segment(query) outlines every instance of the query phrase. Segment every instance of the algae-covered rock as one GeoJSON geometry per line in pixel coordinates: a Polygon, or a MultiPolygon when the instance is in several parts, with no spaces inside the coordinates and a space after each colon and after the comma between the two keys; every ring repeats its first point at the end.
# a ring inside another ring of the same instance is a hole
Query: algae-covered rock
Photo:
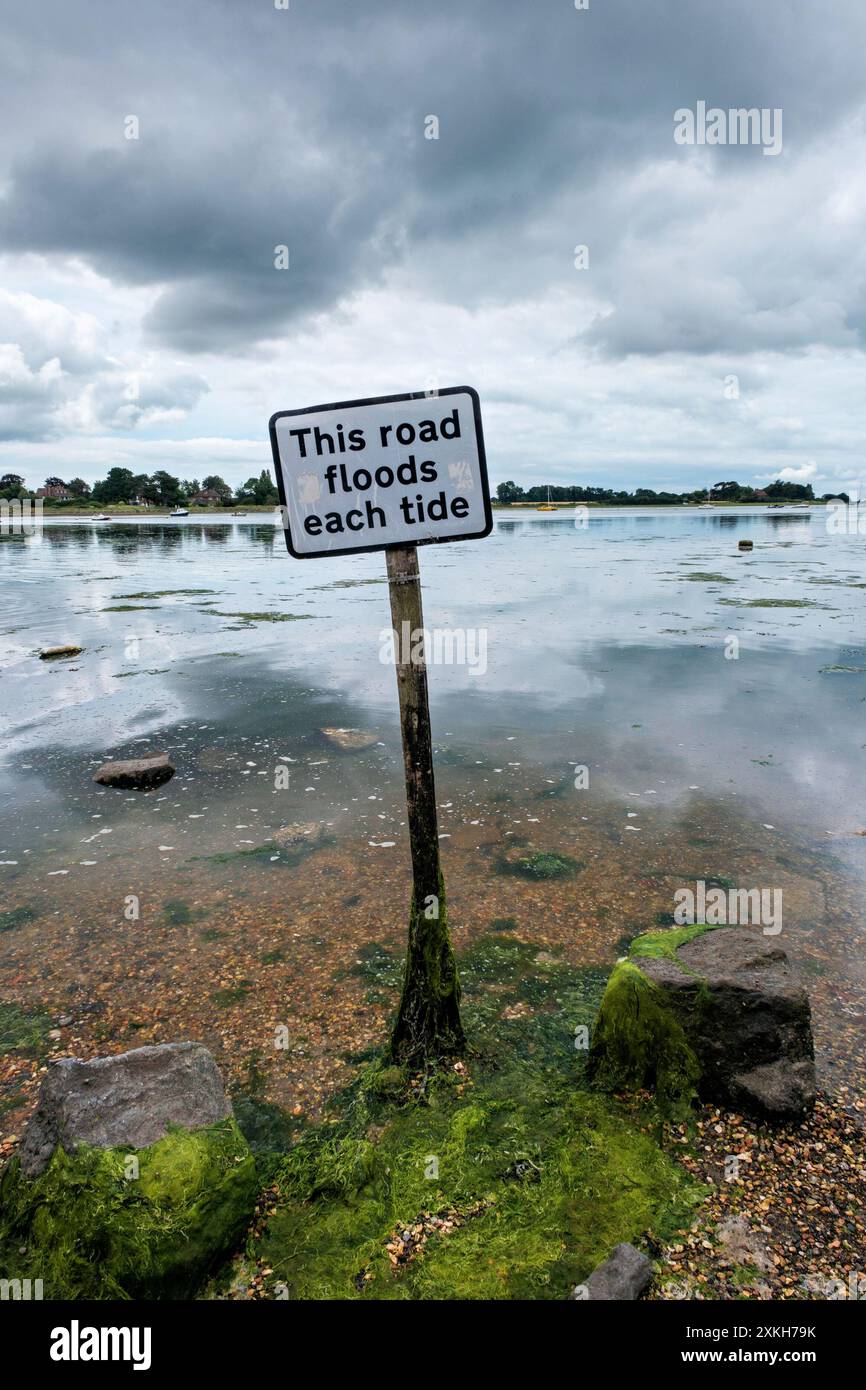
{"type": "Polygon", "coordinates": [[[234,1246],[251,1216],[257,1193],[255,1163],[233,1117],[198,1131],[175,1130],[143,1150],[79,1146],[71,1155],[59,1146],[41,1176],[31,1180],[22,1171],[20,1159],[14,1158],[0,1180],[0,1272],[4,1278],[38,1277],[43,1280],[46,1299],[89,1299],[182,1297],[194,1291],[218,1258],[234,1246]]]}
{"type": "Polygon", "coordinates": [[[792,975],[785,952],[771,939],[743,927],[716,928],[698,925],[678,930],[646,934],[633,941],[628,958],[617,965],[610,978],[595,1029],[590,1057],[590,1075],[606,1089],[655,1088],[662,1103],[676,1107],[687,1103],[693,1095],[747,1110],[760,1118],[799,1119],[814,1105],[815,1085],[809,999],[792,975]]]}
{"type": "Polygon", "coordinates": [[[534,881],[543,881],[570,877],[584,867],[581,863],[568,856],[550,852],[535,852],[515,851],[503,857],[500,866],[503,872],[516,875],[534,881]]]}
{"type": "Polygon", "coordinates": [[[125,1147],[144,1148],[166,1134],[172,1125],[190,1129],[202,1128],[232,1115],[217,1066],[210,1052],[198,1043],[180,1042],[139,1048],[122,1054],[85,1061],[70,1057],[54,1061],[42,1083],[36,1110],[25,1131],[20,1148],[21,1167],[27,1177],[36,1177],[44,1170],[58,1144],[71,1152],[79,1142],[97,1148],[125,1147]]]}
{"type": "Polygon", "coordinates": [[[0,1277],[41,1277],[47,1298],[83,1299],[184,1296],[194,1290],[219,1257],[231,1249],[250,1219],[257,1195],[255,1163],[228,1105],[213,1058],[198,1044],[187,1043],[139,1049],[115,1058],[65,1059],[52,1067],[43,1083],[38,1107],[17,1155],[0,1178],[0,1277]]]}

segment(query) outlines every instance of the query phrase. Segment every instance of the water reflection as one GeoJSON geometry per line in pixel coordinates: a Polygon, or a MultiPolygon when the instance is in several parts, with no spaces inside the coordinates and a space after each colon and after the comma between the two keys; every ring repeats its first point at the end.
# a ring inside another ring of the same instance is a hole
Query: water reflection
{"type": "MultiPolygon", "coordinates": [[[[383,1019],[366,1008],[359,1026],[348,963],[371,938],[398,950],[405,925],[407,866],[402,766],[392,666],[379,655],[390,615],[381,554],[295,563],[270,520],[47,524],[41,533],[0,547],[4,593],[0,714],[6,734],[0,791],[7,900],[35,913],[32,923],[0,936],[0,980],[58,1012],[73,989],[100,1008],[100,1037],[85,1035],[87,1047],[137,1041],[204,1035],[232,1070],[258,1046],[255,1011],[239,1009],[216,1037],[205,1008],[213,978],[248,978],[274,1011],[289,1000],[314,1048],[304,1067],[333,1079],[360,1026],[379,1036],[383,1019]],[[108,793],[90,781],[100,759],[170,748],[178,775],[155,795],[108,793]],[[289,867],[257,853],[277,828],[295,822],[325,825],[323,846],[289,867]],[[361,755],[340,754],[320,732],[330,726],[368,728],[378,741],[361,755]],[[318,1000],[326,989],[341,1000],[341,1023],[329,1033],[317,1024],[318,1000]],[[120,921],[125,892],[138,892],[147,905],[147,931],[120,921]],[[85,651],[69,663],[39,662],[38,649],[75,640],[85,651]],[[262,957],[280,949],[286,959],[278,978],[263,973],[262,957]],[[182,930],[167,921],[179,901],[191,915],[182,930]],[[277,790],[275,768],[289,769],[288,786],[277,790]]],[[[861,1005],[866,649],[863,639],[864,537],[829,537],[819,514],[592,511],[584,529],[569,514],[499,516],[490,539],[421,551],[426,620],[431,627],[484,629],[488,669],[433,665],[430,680],[443,849],[458,946],[502,919],[514,919],[523,935],[564,949],[575,962],[611,961],[621,938],[669,907],[674,883],[710,874],[784,888],[791,949],[812,963],[824,1053],[833,1056],[832,1013],[861,1005]],[[498,871],[503,852],[520,843],[568,854],[585,866],[572,882],[528,885],[498,871]],[[589,787],[576,789],[574,766],[589,768],[589,787]]]]}

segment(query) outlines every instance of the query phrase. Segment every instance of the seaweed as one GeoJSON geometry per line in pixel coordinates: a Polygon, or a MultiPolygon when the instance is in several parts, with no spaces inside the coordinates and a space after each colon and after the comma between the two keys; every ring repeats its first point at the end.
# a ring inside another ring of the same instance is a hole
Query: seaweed
{"type": "Polygon", "coordinates": [[[139,1150],[78,1147],[71,1154],[58,1146],[44,1172],[32,1180],[23,1175],[17,1156],[7,1167],[0,1182],[0,1270],[9,1278],[35,1277],[42,1278],[47,1299],[111,1299],[182,1297],[195,1290],[217,1259],[234,1245],[252,1214],[256,1192],[255,1161],[234,1119],[228,1119],[198,1131],[174,1129],[149,1147],[139,1150]]]}

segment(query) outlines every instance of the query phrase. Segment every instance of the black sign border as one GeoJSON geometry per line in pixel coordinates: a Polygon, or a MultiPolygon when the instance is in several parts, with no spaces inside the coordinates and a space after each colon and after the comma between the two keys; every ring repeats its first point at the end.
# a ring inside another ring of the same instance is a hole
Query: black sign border
{"type": "Polygon", "coordinates": [[[479,394],[475,388],[467,386],[456,386],[432,392],[421,391],[336,402],[277,412],[270,417],[269,429],[275,473],[280,499],[282,523],[288,551],[293,557],[301,560],[402,549],[410,545],[417,546],[479,539],[488,536],[494,527],[490,498],[485,447],[482,426],[479,394]],[[388,404],[412,400],[435,400],[454,394],[467,394],[472,398],[479,468],[483,492],[485,524],[481,531],[453,536],[436,536],[417,540],[355,546],[345,549],[329,549],[299,552],[293,548],[289,517],[289,512],[283,481],[275,422],[281,419],[326,411],[343,410],[360,406],[388,404]]]}

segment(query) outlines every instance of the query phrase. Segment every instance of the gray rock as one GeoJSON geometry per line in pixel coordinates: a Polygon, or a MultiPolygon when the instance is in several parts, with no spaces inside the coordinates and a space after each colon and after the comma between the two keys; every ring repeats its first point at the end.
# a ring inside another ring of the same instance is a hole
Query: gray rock
{"type": "Polygon", "coordinates": [[[652,1277],[651,1261],[631,1244],[622,1243],[615,1247],[609,1258],[596,1268],[583,1285],[578,1285],[569,1296],[569,1301],[635,1301],[647,1289],[652,1277]]]}
{"type": "Polygon", "coordinates": [[[321,729],[321,733],[331,745],[345,752],[363,751],[374,746],[379,740],[379,736],[375,733],[352,728],[341,728],[327,727],[321,729]]]}
{"type": "Polygon", "coordinates": [[[786,953],[773,939],[741,926],[709,930],[678,949],[675,959],[636,957],[631,961],[661,988],[698,1059],[701,1068],[700,1093],[704,1099],[735,1106],[761,1118],[799,1119],[813,1107],[815,1096],[814,1058],[809,996],[792,974],[786,953]]]}
{"type": "Polygon", "coordinates": [[[749,1265],[762,1273],[771,1272],[773,1265],[765,1244],[757,1233],[753,1231],[745,1217],[741,1214],[727,1216],[716,1228],[716,1237],[719,1247],[719,1259],[721,1264],[730,1266],[749,1265]]]}
{"type": "Polygon", "coordinates": [[[306,823],[294,823],[279,829],[273,834],[273,841],[281,847],[290,848],[303,844],[310,845],[319,845],[325,837],[326,827],[322,822],[308,822],[306,823]]]}
{"type": "Polygon", "coordinates": [[[65,644],[44,649],[40,651],[39,656],[41,660],[52,660],[64,658],[70,658],[79,654],[83,651],[82,647],[72,644],[65,644]]]}
{"type": "Polygon", "coordinates": [[[176,770],[166,753],[157,753],[143,758],[113,761],[103,764],[93,776],[93,781],[104,785],[126,789],[149,789],[170,780],[176,770]]]}
{"type": "Polygon", "coordinates": [[[29,1179],[43,1172],[58,1144],[70,1153],[78,1142],[101,1148],[124,1147],[145,1148],[164,1136],[171,1125],[193,1130],[214,1124],[232,1114],[214,1058],[204,1046],[189,1041],[138,1048],[120,1055],[84,1061],[67,1057],[52,1064],[41,1086],[37,1108],[24,1132],[19,1150],[22,1170],[29,1179]]]}
{"type": "Polygon", "coordinates": [[[728,1087],[731,1099],[738,1107],[751,1113],[759,1113],[773,1119],[798,1118],[812,1110],[815,1101],[816,1085],[814,1062],[809,1059],[794,1061],[785,1058],[733,1076],[728,1087]]]}

